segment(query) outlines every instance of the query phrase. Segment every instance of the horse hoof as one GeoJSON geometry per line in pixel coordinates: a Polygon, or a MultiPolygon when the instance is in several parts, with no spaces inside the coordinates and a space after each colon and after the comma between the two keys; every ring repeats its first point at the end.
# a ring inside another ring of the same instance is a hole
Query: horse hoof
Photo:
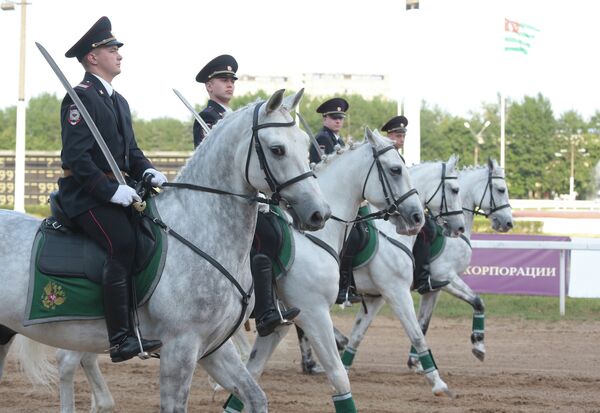
{"type": "Polygon", "coordinates": [[[441,389],[433,392],[433,394],[437,397],[442,397],[446,396],[451,399],[455,399],[455,395],[447,388],[445,389],[441,389]]]}
{"type": "Polygon", "coordinates": [[[472,348],[472,353],[476,358],[482,362],[485,360],[485,348],[479,348],[476,347],[472,348]]]}

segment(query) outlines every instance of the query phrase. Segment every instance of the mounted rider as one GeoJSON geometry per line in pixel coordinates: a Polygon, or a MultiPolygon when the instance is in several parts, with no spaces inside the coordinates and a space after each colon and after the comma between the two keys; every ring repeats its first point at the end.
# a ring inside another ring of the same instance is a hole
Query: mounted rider
{"type": "MultiPolygon", "coordinates": [[[[78,228],[98,243],[107,253],[102,275],[102,290],[110,348],[111,361],[118,362],[128,360],[141,352],[140,345],[145,352],[157,351],[162,345],[161,341],[144,339],[136,336],[132,322],[131,281],[135,251],[135,231],[131,220],[133,212],[130,204],[142,200],[130,185],[119,185],[94,137],[71,98],[67,94],[61,104],[62,167],[64,174],[58,181],[60,203],[68,218],[74,222],[78,228]]],[[[121,71],[121,57],[119,50],[123,43],[117,40],[111,32],[111,23],[107,17],[102,17],[91,27],[87,33],[66,52],[66,58],[76,57],[85,70],[84,79],[74,89],[90,114],[119,168],[130,183],[151,174],[151,185],[160,186],[167,181],[165,176],[157,171],[138,146],[135,139],[128,102],[114,90],[111,82],[121,71]]]]}
{"type": "MultiPolygon", "coordinates": [[[[418,235],[413,246],[413,253],[415,264],[413,286],[421,295],[438,290],[449,283],[449,281],[437,281],[431,279],[430,266],[430,260],[431,244],[435,238],[436,230],[436,223],[434,218],[429,213],[425,213],[425,223],[418,235]]],[[[399,151],[403,151],[408,122],[406,116],[400,115],[392,118],[380,129],[388,134],[386,136],[394,141],[394,145],[399,151]]]]}
{"type": "MultiPolygon", "coordinates": [[[[265,250],[265,246],[275,244],[275,235],[270,220],[271,216],[269,212],[259,212],[258,215],[254,240],[251,252],[251,268],[255,289],[256,298],[254,311],[257,333],[261,336],[266,336],[272,333],[275,328],[283,324],[287,324],[299,314],[300,310],[294,307],[280,311],[275,305],[273,290],[273,267],[270,257],[273,257],[274,252],[265,250]]],[[[204,66],[196,76],[196,81],[205,84],[209,97],[207,107],[199,114],[211,129],[226,113],[231,111],[228,105],[234,94],[238,63],[231,55],[220,55],[213,59],[204,66]]],[[[194,143],[197,147],[204,138],[204,131],[196,120],[194,126],[194,143]]]]}

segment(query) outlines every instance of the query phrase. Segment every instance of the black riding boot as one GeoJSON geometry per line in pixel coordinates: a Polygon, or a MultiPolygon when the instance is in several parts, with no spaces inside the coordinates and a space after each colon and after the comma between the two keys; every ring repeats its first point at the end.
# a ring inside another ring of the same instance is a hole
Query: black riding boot
{"type": "Polygon", "coordinates": [[[252,259],[252,274],[254,282],[256,298],[254,312],[257,331],[259,336],[266,336],[272,333],[277,326],[290,323],[301,311],[293,307],[281,312],[281,317],[275,306],[273,295],[272,265],[270,260],[265,254],[256,254],[252,259]]]}
{"type": "Polygon", "coordinates": [[[345,255],[341,258],[340,265],[340,271],[339,289],[338,296],[336,300],[336,304],[342,304],[347,301],[351,303],[358,303],[362,301],[361,296],[354,293],[354,289],[351,284],[352,278],[352,270],[353,268],[352,263],[355,256],[345,255]]]}
{"type": "Polygon", "coordinates": [[[423,231],[418,234],[413,247],[413,254],[415,262],[414,279],[413,281],[414,287],[421,295],[438,290],[449,283],[449,281],[436,281],[431,279],[430,264],[431,239],[434,234],[424,233],[423,231]]]}
{"type": "MultiPolygon", "coordinates": [[[[128,284],[127,280],[128,276],[126,269],[117,261],[108,259],[105,263],[103,273],[103,299],[105,310],[106,321],[110,345],[110,357],[113,362],[121,362],[132,358],[141,352],[139,342],[131,327],[130,320],[130,301],[128,284]]],[[[158,340],[149,340],[141,339],[142,346],[144,351],[150,352],[158,350],[163,344],[158,340]]]]}

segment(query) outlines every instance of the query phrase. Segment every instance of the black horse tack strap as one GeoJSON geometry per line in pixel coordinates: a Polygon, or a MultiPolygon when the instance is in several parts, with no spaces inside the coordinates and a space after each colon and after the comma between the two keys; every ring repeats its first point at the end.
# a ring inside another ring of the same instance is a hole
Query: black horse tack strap
{"type": "Polygon", "coordinates": [[[145,216],[161,228],[168,234],[172,236],[209,262],[212,265],[228,279],[240,293],[242,297],[242,308],[239,316],[233,328],[222,343],[203,355],[201,358],[206,357],[220,348],[235,332],[243,322],[245,313],[254,288],[254,283],[252,282],[249,291],[246,293],[243,288],[227,269],[223,267],[220,263],[211,256],[203,251],[184,237],[169,227],[159,218],[152,218],[145,216]]]}

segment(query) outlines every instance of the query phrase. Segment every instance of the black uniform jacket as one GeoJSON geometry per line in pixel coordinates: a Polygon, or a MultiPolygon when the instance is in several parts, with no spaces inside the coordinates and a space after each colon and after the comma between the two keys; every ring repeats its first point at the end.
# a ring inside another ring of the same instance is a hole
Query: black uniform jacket
{"type": "MultiPolygon", "coordinates": [[[[226,111],[226,109],[218,103],[214,101],[209,99],[207,105],[205,109],[199,113],[200,117],[204,120],[209,128],[212,128],[218,121],[222,119],[226,111]]],[[[196,119],[194,122],[193,129],[194,147],[198,146],[204,138],[204,131],[196,119]]]]}
{"type": "MultiPolygon", "coordinates": [[[[61,109],[62,148],[61,157],[62,165],[66,175],[58,180],[60,200],[65,213],[71,218],[103,203],[109,202],[118,187],[116,180],[106,175],[110,172],[110,167],[83,118],[67,94],[62,102],[61,109]]],[[[100,132],[119,168],[134,179],[139,180],[143,172],[153,166],[138,147],[134,135],[129,105],[123,97],[115,92],[116,106],[99,79],[90,73],[86,72],[84,80],[74,88],[100,132]]]]}
{"type": "MultiPolygon", "coordinates": [[[[335,134],[328,128],[324,126],[316,135],[315,138],[317,142],[322,150],[324,154],[331,154],[334,150],[334,146],[338,144],[341,146],[346,146],[341,138],[336,138],[335,134]]],[[[310,163],[316,163],[320,162],[320,160],[316,149],[311,144],[310,151],[310,163]]]]}

